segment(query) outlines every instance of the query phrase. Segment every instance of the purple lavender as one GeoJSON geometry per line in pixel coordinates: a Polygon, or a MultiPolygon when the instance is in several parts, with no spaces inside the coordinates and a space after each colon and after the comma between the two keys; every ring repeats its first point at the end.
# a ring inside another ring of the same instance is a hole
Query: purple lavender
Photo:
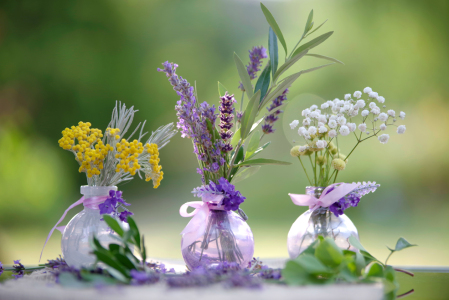
{"type": "MultiPolygon", "coordinates": [[[[365,195],[376,190],[380,185],[375,182],[363,182],[359,187],[347,195],[331,205],[329,209],[334,215],[338,217],[338,216],[343,215],[345,210],[350,207],[356,207],[360,201],[360,198],[365,195]]],[[[331,187],[327,193],[333,190],[331,187]]]]}
{"type": "Polygon", "coordinates": [[[14,260],[14,263],[13,267],[15,269],[11,272],[13,272],[12,276],[16,279],[22,278],[24,276],[24,272],[25,268],[23,264],[20,263],[20,260],[14,260]]]}
{"type": "MultiPolygon", "coordinates": [[[[262,65],[262,59],[267,58],[267,49],[262,46],[256,46],[249,50],[249,54],[250,62],[247,66],[247,71],[249,75],[251,80],[255,79],[257,76],[257,72],[261,70],[260,69],[262,65]]],[[[242,83],[240,81],[239,89],[243,91],[245,91],[245,90],[242,83]]]]}
{"type": "Polygon", "coordinates": [[[63,267],[68,266],[65,260],[59,254],[59,258],[57,258],[54,260],[47,260],[48,262],[44,265],[47,267],[54,269],[61,267],[63,267]]]}
{"type": "Polygon", "coordinates": [[[105,201],[104,203],[99,204],[99,208],[100,212],[101,215],[106,214],[110,214],[119,215],[120,220],[126,222],[127,222],[127,217],[134,214],[127,209],[123,207],[131,205],[125,201],[122,197],[122,192],[120,191],[115,192],[117,191],[110,190],[109,192],[109,196],[105,201]],[[124,211],[120,213],[117,212],[118,208],[120,208],[124,209],[124,211]]]}
{"type": "Polygon", "coordinates": [[[230,144],[230,140],[233,134],[231,130],[233,126],[233,122],[234,117],[233,112],[234,114],[235,109],[233,105],[236,101],[234,95],[230,95],[226,92],[224,96],[220,98],[220,105],[219,109],[220,113],[220,122],[219,127],[221,128],[220,135],[225,144],[221,149],[224,152],[229,152],[234,148],[230,144]]]}
{"type": "Polygon", "coordinates": [[[212,182],[208,185],[196,188],[191,192],[198,197],[202,197],[208,194],[220,194],[225,196],[219,205],[224,207],[224,211],[238,210],[241,203],[243,203],[246,198],[242,196],[240,192],[235,190],[235,186],[231,184],[228,180],[222,177],[218,180],[218,184],[212,182]]]}
{"type": "Polygon", "coordinates": [[[157,283],[160,279],[160,275],[159,274],[155,272],[151,272],[139,271],[134,269],[130,271],[130,274],[132,278],[132,284],[136,285],[149,284],[157,283]]]}
{"type": "Polygon", "coordinates": [[[0,260],[0,274],[1,276],[4,271],[2,262],[0,260]]]}
{"type": "Polygon", "coordinates": [[[281,106],[286,99],[287,101],[287,95],[289,91],[287,88],[281,95],[274,99],[270,106],[268,107],[267,108],[268,112],[273,112],[271,113],[265,117],[264,123],[262,126],[262,130],[265,134],[269,134],[274,132],[273,126],[275,122],[280,118],[278,116],[284,111],[277,109],[277,108],[281,106]]]}

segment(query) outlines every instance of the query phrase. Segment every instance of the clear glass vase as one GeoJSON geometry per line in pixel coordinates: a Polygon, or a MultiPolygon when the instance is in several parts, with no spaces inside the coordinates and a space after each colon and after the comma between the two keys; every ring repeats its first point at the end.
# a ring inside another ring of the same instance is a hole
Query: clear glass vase
{"type": "MultiPolygon", "coordinates": [[[[287,243],[289,255],[291,259],[295,258],[317,239],[319,235],[326,237],[332,237],[336,243],[341,248],[356,251],[356,249],[350,245],[348,240],[351,235],[359,239],[356,227],[346,215],[335,216],[327,207],[321,207],[314,210],[309,210],[303,213],[293,224],[288,234],[288,241],[287,243]]],[[[324,188],[320,187],[310,187],[306,187],[306,194],[316,196],[314,197],[319,198],[324,188]]]]}
{"type": "Polygon", "coordinates": [[[181,240],[182,255],[187,266],[191,270],[200,266],[209,267],[213,267],[225,262],[230,263],[235,263],[242,268],[246,268],[253,257],[254,251],[254,240],[252,232],[245,220],[239,215],[231,211],[218,210],[210,209],[206,220],[199,225],[195,231],[184,233],[181,240]]]}
{"type": "MultiPolygon", "coordinates": [[[[79,213],[72,218],[65,228],[62,236],[61,245],[63,257],[69,266],[78,268],[83,267],[91,267],[95,261],[95,256],[91,254],[90,241],[94,235],[105,248],[111,243],[117,243],[117,240],[111,236],[115,234],[102,219],[97,205],[96,209],[92,208],[84,207],[84,210],[79,213]]],[[[116,186],[81,186],[81,193],[85,199],[90,199],[93,197],[103,197],[108,196],[110,190],[118,191],[116,186]]],[[[123,228],[128,228],[128,224],[122,221],[123,228]]]]}

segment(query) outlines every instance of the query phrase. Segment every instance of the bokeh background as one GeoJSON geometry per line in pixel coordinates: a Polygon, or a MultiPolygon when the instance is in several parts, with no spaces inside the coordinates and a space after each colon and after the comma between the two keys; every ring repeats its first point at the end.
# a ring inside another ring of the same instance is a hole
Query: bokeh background
{"type": "MultiPolygon", "coordinates": [[[[0,4],[0,261],[10,265],[13,259],[21,259],[24,264],[36,264],[48,232],[68,206],[80,198],[79,187],[86,182],[84,174],[80,174],[72,154],[59,148],[57,142],[63,129],[82,121],[90,121],[95,128],[106,129],[116,99],[137,108],[136,122],[147,120],[147,130],[176,120],[174,105],[178,99],[164,75],[155,70],[167,59],[179,64],[178,74],[197,84],[200,100],[218,104],[217,81],[221,82],[238,95],[238,78],[233,59],[234,50],[247,63],[247,50],[256,45],[267,45],[268,26],[257,1],[146,0],[118,1],[66,1],[2,0],[0,4]]],[[[254,232],[257,257],[287,257],[286,238],[290,226],[306,208],[294,206],[287,194],[304,192],[306,179],[299,163],[289,155],[291,144],[288,124],[317,99],[333,99],[369,86],[387,99],[388,108],[406,111],[407,133],[400,136],[392,132],[389,144],[383,145],[375,140],[362,144],[338,179],[344,181],[376,181],[382,185],[378,191],[363,198],[359,207],[346,211],[358,228],[362,243],[376,256],[383,258],[389,253],[385,245],[393,246],[399,236],[420,245],[393,256],[390,263],[405,265],[449,265],[448,171],[449,165],[447,129],[449,125],[449,66],[448,1],[324,0],[320,1],[265,1],[276,18],[291,49],[302,33],[309,11],[314,8],[315,25],[329,19],[319,32],[335,31],[334,35],[313,52],[341,59],[346,65],[335,65],[303,76],[291,88],[288,105],[275,133],[264,138],[273,142],[262,156],[293,162],[291,166],[268,166],[236,187],[248,198],[242,207],[249,216],[249,224],[254,232]]],[[[157,190],[138,178],[121,187],[146,238],[149,255],[156,258],[180,258],[180,233],[189,220],[179,216],[178,209],[185,202],[194,200],[190,193],[200,182],[190,141],[177,135],[161,153],[161,163],[166,176],[157,190]]],[[[46,248],[43,259],[56,257],[60,252],[60,233],[56,231],[46,248]]],[[[292,71],[323,63],[309,57],[292,71]]],[[[71,211],[65,222],[80,211],[80,207],[71,211]]]]}

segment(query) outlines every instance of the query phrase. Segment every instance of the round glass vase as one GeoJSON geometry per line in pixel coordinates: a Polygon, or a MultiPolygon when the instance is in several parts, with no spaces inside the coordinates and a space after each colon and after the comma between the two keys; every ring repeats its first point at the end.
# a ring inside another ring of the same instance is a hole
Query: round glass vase
{"type": "Polygon", "coordinates": [[[192,270],[201,266],[209,268],[217,266],[223,263],[237,264],[241,268],[246,268],[253,257],[254,251],[254,240],[252,232],[246,221],[239,215],[231,211],[218,210],[210,209],[206,221],[198,227],[198,231],[189,232],[182,235],[181,245],[183,258],[188,268],[192,270]]]}
{"type": "MultiPolygon", "coordinates": [[[[91,254],[90,241],[94,235],[98,239],[102,246],[107,247],[112,243],[117,243],[117,240],[111,236],[116,234],[102,219],[97,205],[97,209],[84,207],[84,210],[79,213],[72,218],[65,228],[62,236],[61,245],[62,253],[65,260],[69,266],[77,268],[84,267],[92,267],[95,261],[95,256],[91,254]]],[[[86,200],[95,197],[105,197],[109,196],[109,190],[117,191],[117,186],[81,186],[81,193],[86,200]]],[[[124,229],[128,228],[128,224],[124,222],[120,223],[124,229]]]]}
{"type": "MultiPolygon", "coordinates": [[[[348,240],[351,235],[359,239],[357,229],[351,220],[344,214],[337,217],[330,211],[328,207],[319,207],[318,209],[306,211],[296,220],[289,231],[287,245],[290,258],[294,259],[317,239],[319,235],[325,237],[332,237],[336,243],[341,248],[356,251],[356,248],[352,247],[348,240]]],[[[319,198],[324,188],[322,187],[307,186],[306,189],[306,194],[319,198]]]]}

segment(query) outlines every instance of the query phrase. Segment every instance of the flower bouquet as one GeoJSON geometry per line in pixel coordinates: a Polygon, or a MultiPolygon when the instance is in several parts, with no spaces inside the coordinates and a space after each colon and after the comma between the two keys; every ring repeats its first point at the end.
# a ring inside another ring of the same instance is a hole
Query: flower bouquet
{"type": "MultiPolygon", "coordinates": [[[[348,241],[350,236],[358,237],[357,229],[344,212],[347,208],[357,206],[361,197],[375,190],[380,186],[374,182],[352,183],[336,183],[339,173],[345,170],[351,156],[359,144],[376,137],[381,144],[386,144],[390,137],[385,131],[390,127],[396,127],[397,134],[403,134],[406,129],[405,125],[396,125],[397,117],[404,119],[406,114],[401,111],[398,115],[394,110],[386,108],[384,97],[380,96],[370,88],[366,87],[363,92],[359,91],[344,96],[344,100],[336,99],[324,103],[319,107],[314,105],[302,111],[302,126],[298,130],[299,136],[305,140],[305,145],[295,146],[291,149],[291,155],[298,158],[309,182],[305,195],[289,194],[294,204],[302,206],[309,206],[309,210],[299,217],[292,226],[288,235],[288,250],[291,258],[295,258],[311,244],[319,235],[332,237],[340,247],[347,249],[351,247],[348,241]],[[355,137],[355,143],[351,151],[346,155],[341,152],[341,146],[347,136],[355,137]],[[306,168],[307,161],[311,165],[312,172],[306,168]],[[367,101],[360,99],[364,97],[367,101]]],[[[289,125],[293,131],[300,124],[299,120],[295,120],[289,125]]]]}
{"type": "Polygon", "coordinates": [[[199,266],[213,266],[225,262],[237,264],[245,268],[253,257],[254,243],[252,232],[246,222],[247,218],[240,207],[246,198],[235,188],[234,184],[256,173],[262,165],[286,165],[290,163],[268,159],[254,157],[267,147],[270,143],[261,144],[262,139],[276,130],[272,127],[282,112],[280,108],[286,101],[289,86],[301,75],[329,65],[329,64],[301,71],[287,77],[281,78],[284,73],[305,55],[332,60],[332,64],[339,61],[323,56],[307,52],[325,40],[333,33],[329,32],[299,47],[301,41],[320,27],[312,31],[313,23],[310,15],[301,39],[288,55],[286,41],[274,18],[265,6],[261,4],[262,10],[270,26],[268,38],[268,51],[263,47],[255,47],[249,51],[249,64],[245,67],[238,55],[233,54],[240,80],[239,88],[242,92],[239,111],[235,111],[236,99],[223,84],[218,83],[220,103],[217,111],[214,105],[199,101],[196,89],[188,81],[177,74],[178,65],[167,61],[159,71],[164,72],[180,99],[175,107],[178,118],[177,126],[184,138],[190,138],[200,167],[196,170],[201,177],[202,185],[192,191],[195,197],[200,197],[202,201],[189,202],[183,205],[180,210],[181,217],[194,217],[182,232],[181,251],[188,268],[193,269],[199,266]],[[285,62],[278,67],[278,39],[285,52],[285,62]],[[187,213],[187,207],[196,208],[192,213],[187,213]],[[269,57],[268,61],[263,68],[262,60],[269,57]],[[263,116],[263,110],[267,106],[267,113],[263,116]],[[262,122],[261,133],[257,129],[262,122]],[[258,77],[254,87],[252,82],[258,77]]]}
{"type": "Polygon", "coordinates": [[[104,134],[99,129],[91,128],[91,123],[79,122],[78,126],[71,126],[62,132],[63,137],[59,141],[60,147],[73,153],[80,166],[78,171],[86,173],[88,184],[81,187],[82,198],[70,206],[50,232],[46,243],[55,229],[59,230],[63,233],[61,245],[64,258],[71,267],[87,267],[92,265],[96,259],[91,253],[89,242],[93,235],[105,246],[114,241],[113,232],[103,220],[102,215],[112,215],[121,221],[122,226],[126,227],[126,217],[133,214],[124,206],[130,206],[122,197],[122,192],[117,190],[118,184],[132,180],[134,175],[138,174],[141,179],[143,173],[146,181],[153,181],[154,188],[158,187],[163,177],[163,173],[159,164],[159,150],[165,146],[176,132],[173,123],[160,127],[145,140],[143,139],[148,132],[143,132],[145,122],[139,124],[126,139],[125,135],[131,126],[136,110],[132,107],[128,109],[120,103],[115,106],[112,113],[112,118],[104,134]],[[73,217],[67,226],[57,227],[67,214],[69,210],[80,204],[84,204],[84,210],[73,217]],[[138,132],[138,139],[131,140],[132,136],[138,132]]]}

